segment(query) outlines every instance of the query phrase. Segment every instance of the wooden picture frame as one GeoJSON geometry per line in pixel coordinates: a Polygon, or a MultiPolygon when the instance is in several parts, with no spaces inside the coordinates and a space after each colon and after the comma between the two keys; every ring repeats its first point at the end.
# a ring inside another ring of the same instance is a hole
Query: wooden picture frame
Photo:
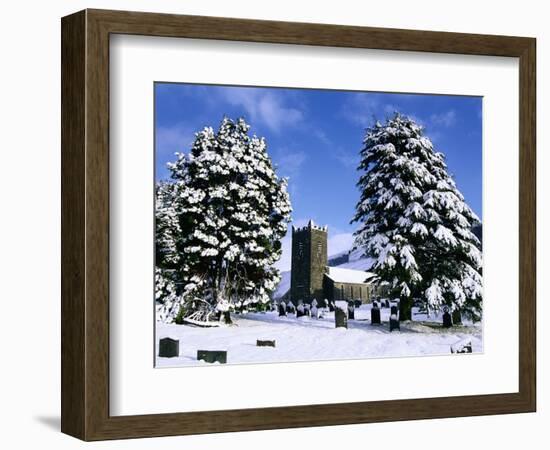
{"type": "Polygon", "coordinates": [[[536,154],[535,82],[536,41],[532,38],[281,22],[99,10],[86,10],[62,18],[62,375],[62,432],[86,440],[114,439],[331,425],[511,413],[531,412],[536,410],[536,154]],[[131,416],[109,416],[109,37],[113,34],[120,34],[258,42],[458,54],[519,57],[519,125],[519,300],[519,391],[515,393],[298,406],[131,416]]]}

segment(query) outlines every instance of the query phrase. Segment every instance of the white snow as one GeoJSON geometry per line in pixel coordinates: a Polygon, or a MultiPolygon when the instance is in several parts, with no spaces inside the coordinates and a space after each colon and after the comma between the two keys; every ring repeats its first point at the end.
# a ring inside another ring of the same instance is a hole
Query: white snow
{"type": "Polygon", "coordinates": [[[348,302],[343,300],[339,300],[334,302],[335,308],[343,311],[347,313],[348,307],[348,302]]]}
{"type": "Polygon", "coordinates": [[[454,236],[451,230],[442,225],[438,225],[438,226],[434,235],[435,238],[440,240],[446,244],[452,247],[455,247],[458,243],[457,239],[454,236]]]}
{"type": "Polygon", "coordinates": [[[337,267],[328,267],[328,272],[327,276],[331,279],[336,282],[353,283],[365,283],[367,278],[374,276],[372,273],[359,270],[355,270],[347,268],[342,268],[342,266],[337,267]]]}
{"type": "Polygon", "coordinates": [[[468,337],[455,342],[451,347],[451,352],[456,353],[460,352],[461,351],[466,347],[472,345],[472,341],[470,337],[468,337]]]}
{"type": "Polygon", "coordinates": [[[355,310],[355,320],[348,321],[348,329],[335,328],[334,313],[325,312],[322,319],[304,316],[298,319],[294,316],[278,317],[277,312],[249,313],[245,316],[232,314],[235,325],[223,325],[217,328],[203,328],[157,322],[157,342],[165,336],[180,340],[180,356],[175,358],[157,358],[156,367],[207,365],[207,363],[196,360],[197,350],[227,350],[228,364],[310,361],[437,355],[450,355],[452,345],[460,341],[471,340],[474,353],[483,352],[482,329],[480,324],[473,325],[467,322],[462,326],[445,329],[441,327],[442,317],[434,314],[429,318],[413,309],[414,321],[401,323],[400,332],[389,332],[389,308],[380,308],[382,325],[371,325],[370,320],[370,305],[363,305],[355,310]],[[276,347],[256,347],[256,339],[276,340],[276,347]]]}

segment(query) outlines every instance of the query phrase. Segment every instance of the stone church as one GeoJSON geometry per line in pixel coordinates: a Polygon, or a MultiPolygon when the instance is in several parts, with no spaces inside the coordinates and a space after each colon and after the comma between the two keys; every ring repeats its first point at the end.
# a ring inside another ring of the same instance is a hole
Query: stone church
{"type": "Polygon", "coordinates": [[[370,301],[372,296],[375,295],[374,287],[366,280],[373,275],[364,271],[328,266],[327,246],[328,226],[322,227],[315,225],[311,219],[307,226],[299,228],[292,227],[291,283],[289,291],[284,297],[296,304],[301,301],[309,303],[314,299],[318,301],[325,299],[330,301],[339,300],[360,300],[365,303],[370,301]]]}

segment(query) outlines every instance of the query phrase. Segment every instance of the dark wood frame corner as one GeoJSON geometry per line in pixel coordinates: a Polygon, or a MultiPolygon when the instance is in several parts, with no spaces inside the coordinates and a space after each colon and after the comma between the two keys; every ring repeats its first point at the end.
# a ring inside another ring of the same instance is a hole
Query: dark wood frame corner
{"type": "Polygon", "coordinates": [[[315,426],[525,412],[536,411],[536,218],[535,195],[536,155],[535,80],[536,40],[531,38],[280,22],[98,10],[87,10],[62,18],[62,344],[62,431],[85,440],[93,440],[206,433],[315,426]],[[515,57],[519,58],[520,84],[519,114],[520,118],[519,257],[519,393],[282,407],[254,409],[114,417],[109,415],[109,103],[109,38],[110,34],[126,34],[359,48],[515,57]]]}

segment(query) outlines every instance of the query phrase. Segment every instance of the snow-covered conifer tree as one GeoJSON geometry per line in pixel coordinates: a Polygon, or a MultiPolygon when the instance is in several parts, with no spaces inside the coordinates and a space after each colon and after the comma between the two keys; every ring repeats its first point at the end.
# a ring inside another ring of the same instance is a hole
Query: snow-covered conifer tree
{"type": "Polygon", "coordinates": [[[412,299],[420,299],[427,310],[439,310],[446,305],[453,311],[458,310],[476,319],[480,318],[482,305],[482,261],[479,241],[470,229],[480,221],[465,201],[448,172],[443,154],[435,151],[432,143],[424,134],[423,128],[410,118],[397,114],[383,125],[379,122],[367,129],[358,170],[362,172],[358,184],[361,194],[353,221],[358,223],[359,227],[355,234],[355,245],[363,249],[367,256],[374,258],[372,270],[377,276],[378,282],[389,282],[393,296],[400,298],[400,320],[411,320],[412,299]]]}
{"type": "Polygon", "coordinates": [[[177,291],[189,311],[203,310],[208,314],[215,311],[219,302],[244,305],[268,301],[270,293],[276,288],[281,276],[273,264],[281,257],[281,240],[285,234],[291,210],[286,181],[277,176],[270,160],[264,139],[248,136],[249,127],[243,119],[235,121],[225,118],[216,133],[210,126],[197,133],[190,154],[178,154],[177,160],[168,166],[171,172],[172,200],[171,206],[177,219],[177,226],[169,226],[170,233],[158,228],[168,221],[157,211],[157,236],[164,249],[171,233],[175,234],[177,285],[182,287],[177,291]]]}

